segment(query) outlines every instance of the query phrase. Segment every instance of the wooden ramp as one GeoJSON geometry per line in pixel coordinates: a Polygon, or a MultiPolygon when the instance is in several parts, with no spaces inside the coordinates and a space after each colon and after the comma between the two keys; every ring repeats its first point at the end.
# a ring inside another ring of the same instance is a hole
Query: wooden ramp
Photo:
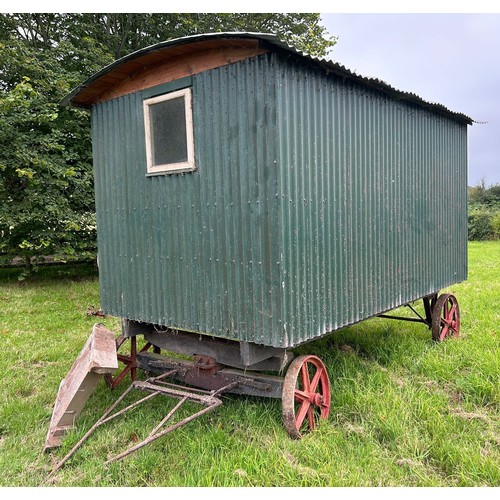
{"type": "Polygon", "coordinates": [[[67,431],[75,426],[75,422],[83,407],[98,383],[102,375],[112,373],[118,368],[115,335],[100,324],[95,324],[92,333],[67,375],[60,384],[45,444],[44,452],[61,445],[63,437],[67,431]]]}

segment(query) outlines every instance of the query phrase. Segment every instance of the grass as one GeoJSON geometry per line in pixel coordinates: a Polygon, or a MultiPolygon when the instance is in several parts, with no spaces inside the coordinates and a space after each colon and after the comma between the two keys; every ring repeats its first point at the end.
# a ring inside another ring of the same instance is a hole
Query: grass
{"type": "MultiPolygon", "coordinates": [[[[224,396],[224,406],[105,469],[103,461],[129,446],[135,437],[144,438],[165,412],[166,400],[158,400],[98,430],[55,477],[55,486],[500,486],[500,351],[499,347],[500,301],[500,242],[469,243],[469,281],[449,288],[459,299],[462,321],[461,338],[435,345],[424,325],[373,318],[301,347],[296,353],[318,354],[328,367],[332,389],[331,416],[318,430],[299,441],[289,440],[282,425],[280,400],[224,396]]],[[[54,466],[127,386],[126,381],[113,393],[101,382],[62,447],[49,456],[42,452],[57,389],[89,335],[94,322],[100,322],[119,333],[119,319],[87,316],[88,307],[99,307],[98,281],[93,268],[88,266],[42,268],[32,281],[18,283],[15,269],[0,269],[0,331],[3,347],[0,359],[0,486],[38,486],[54,466]]]]}

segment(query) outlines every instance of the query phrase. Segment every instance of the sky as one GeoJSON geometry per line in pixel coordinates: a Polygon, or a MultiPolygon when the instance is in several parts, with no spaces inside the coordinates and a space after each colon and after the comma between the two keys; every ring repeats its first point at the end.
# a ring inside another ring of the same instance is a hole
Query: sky
{"type": "Polygon", "coordinates": [[[328,58],[363,76],[373,77],[383,80],[397,89],[414,93],[429,102],[442,104],[451,110],[465,114],[477,122],[468,127],[468,185],[475,185],[483,179],[487,185],[500,183],[500,14],[472,13],[463,14],[453,13],[380,13],[340,13],[322,14],[322,24],[338,39],[328,58]]]}

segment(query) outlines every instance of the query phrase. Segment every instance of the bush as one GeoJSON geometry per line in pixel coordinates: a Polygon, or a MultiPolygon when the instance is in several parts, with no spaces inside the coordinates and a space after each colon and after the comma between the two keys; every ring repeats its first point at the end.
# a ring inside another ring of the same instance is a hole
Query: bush
{"type": "MultiPolygon", "coordinates": [[[[478,207],[469,211],[468,220],[468,239],[471,241],[479,241],[494,239],[494,232],[493,223],[494,217],[490,210],[483,207],[478,207]]],[[[499,218],[500,214],[497,214],[496,220],[499,218]]]]}
{"type": "Polygon", "coordinates": [[[469,213],[468,220],[468,239],[480,241],[487,240],[500,239],[500,184],[495,184],[487,187],[484,178],[475,186],[468,188],[468,209],[469,213]]]}
{"type": "Polygon", "coordinates": [[[492,220],[491,225],[492,223],[493,237],[495,239],[500,239],[500,211],[499,211],[493,216],[492,220]]]}

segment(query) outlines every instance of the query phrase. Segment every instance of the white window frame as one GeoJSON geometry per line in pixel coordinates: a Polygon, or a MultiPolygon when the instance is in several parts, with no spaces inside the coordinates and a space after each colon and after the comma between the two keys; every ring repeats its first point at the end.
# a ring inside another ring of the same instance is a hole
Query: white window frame
{"type": "Polygon", "coordinates": [[[186,172],[196,170],[194,151],[194,140],[192,110],[192,96],[191,87],[147,99],[143,101],[146,147],[147,167],[147,174],[175,173],[186,172]],[[158,165],[153,165],[153,153],[151,143],[150,106],[165,101],[177,98],[184,96],[186,129],[187,151],[187,161],[183,162],[173,163],[158,165]]]}

